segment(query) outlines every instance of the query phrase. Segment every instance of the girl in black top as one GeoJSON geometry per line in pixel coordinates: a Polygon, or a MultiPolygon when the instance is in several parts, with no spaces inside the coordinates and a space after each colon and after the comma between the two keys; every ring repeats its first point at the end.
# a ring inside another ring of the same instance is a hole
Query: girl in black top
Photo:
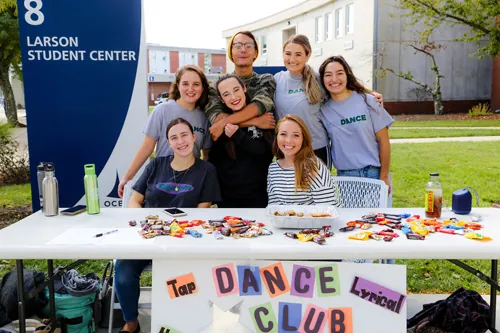
{"type": "MultiPolygon", "coordinates": [[[[275,130],[264,130],[254,127],[242,128],[230,123],[226,123],[222,135],[213,145],[208,159],[216,168],[221,191],[222,200],[218,203],[218,207],[231,208],[263,208],[267,206],[267,171],[273,157],[272,150],[272,142],[275,130]]],[[[239,111],[245,107],[247,102],[245,86],[239,77],[233,74],[228,74],[223,76],[216,82],[215,87],[221,100],[227,108],[225,112],[231,114],[239,111]]]]}

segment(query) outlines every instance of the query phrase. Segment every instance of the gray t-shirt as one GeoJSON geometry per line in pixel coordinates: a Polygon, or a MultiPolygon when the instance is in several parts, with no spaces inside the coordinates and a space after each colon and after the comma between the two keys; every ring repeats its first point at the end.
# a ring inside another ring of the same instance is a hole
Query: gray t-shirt
{"type": "Polygon", "coordinates": [[[305,94],[303,86],[302,75],[293,75],[286,71],[282,71],[274,75],[276,82],[276,89],[274,97],[275,109],[275,115],[278,120],[283,118],[286,114],[293,114],[303,119],[311,133],[313,149],[316,150],[327,146],[329,141],[327,132],[320,120],[320,102],[313,105],[309,103],[305,94]]]}
{"type": "Polygon", "coordinates": [[[331,153],[334,166],[338,170],[344,170],[359,169],[368,166],[373,166],[380,167],[379,148],[375,133],[381,130],[385,127],[390,127],[394,120],[387,112],[386,110],[377,103],[372,95],[366,94],[367,101],[374,110],[370,109],[365,102],[362,95],[353,92],[348,98],[337,103],[330,99],[321,107],[321,119],[327,130],[332,143],[331,153]]]}
{"type": "Polygon", "coordinates": [[[193,127],[196,138],[195,146],[193,153],[195,157],[200,158],[202,149],[209,149],[212,145],[212,141],[209,129],[209,122],[204,112],[198,109],[192,111],[184,109],[173,100],[169,100],[165,103],[162,103],[155,107],[148,119],[148,122],[142,132],[157,141],[156,152],[156,156],[169,156],[174,154],[169,145],[166,134],[166,130],[169,123],[176,118],[182,118],[189,122],[193,127]]]}

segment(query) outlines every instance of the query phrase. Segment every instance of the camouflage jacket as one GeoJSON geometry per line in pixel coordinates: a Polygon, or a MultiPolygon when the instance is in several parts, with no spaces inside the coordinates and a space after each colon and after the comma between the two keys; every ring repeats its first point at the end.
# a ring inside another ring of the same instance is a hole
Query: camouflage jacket
{"type": "MultiPolygon", "coordinates": [[[[254,72],[250,75],[240,77],[246,86],[247,90],[246,97],[247,95],[247,105],[253,103],[257,105],[260,115],[274,110],[274,104],[273,100],[276,88],[276,82],[272,74],[258,74],[254,72]]],[[[205,112],[210,122],[213,123],[217,116],[224,111],[226,107],[219,98],[215,88],[211,86],[209,89],[209,100],[205,108],[205,112]]]]}

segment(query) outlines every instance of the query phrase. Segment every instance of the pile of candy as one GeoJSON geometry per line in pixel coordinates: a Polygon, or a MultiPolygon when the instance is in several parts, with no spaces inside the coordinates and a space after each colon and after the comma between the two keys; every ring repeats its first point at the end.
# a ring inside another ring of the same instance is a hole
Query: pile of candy
{"type": "Polygon", "coordinates": [[[323,226],[323,228],[311,229],[304,229],[297,233],[287,232],[284,233],[285,236],[290,238],[297,239],[302,242],[307,242],[312,241],[316,243],[321,245],[325,243],[326,238],[333,237],[334,233],[331,230],[331,226],[323,226]]]}
{"type": "MultiPolygon", "coordinates": [[[[264,223],[258,222],[254,220],[247,220],[237,217],[227,216],[220,220],[213,220],[203,221],[205,220],[180,221],[176,219],[170,221],[166,220],[162,220],[156,215],[146,216],[146,220],[140,222],[141,228],[139,232],[143,237],[147,239],[163,235],[181,238],[185,235],[190,235],[193,237],[200,238],[204,235],[194,228],[200,226],[205,230],[207,234],[213,234],[216,239],[223,239],[224,237],[243,238],[250,238],[265,235],[272,235],[272,231],[264,227],[264,223]]],[[[129,225],[133,226],[137,225],[137,221],[129,221],[129,225]]]]}
{"type": "Polygon", "coordinates": [[[469,239],[485,241],[492,240],[476,231],[482,230],[482,225],[476,222],[467,222],[452,218],[448,220],[440,221],[433,219],[421,219],[419,215],[403,214],[372,213],[362,216],[361,219],[348,222],[346,227],[339,228],[341,232],[353,231],[357,228],[364,230],[368,230],[374,225],[380,225],[388,228],[377,232],[364,231],[348,237],[349,239],[360,240],[366,240],[371,239],[389,241],[400,236],[395,231],[400,230],[409,240],[423,240],[431,233],[437,232],[456,235],[462,235],[469,239]]]}
{"type": "Polygon", "coordinates": [[[220,220],[208,220],[208,222],[203,223],[202,226],[206,231],[206,233],[213,234],[216,239],[224,239],[224,237],[243,238],[250,238],[268,235],[273,235],[272,231],[266,228],[264,223],[253,220],[248,220],[232,216],[226,216],[220,220]]]}
{"type": "MultiPolygon", "coordinates": [[[[162,220],[156,215],[151,215],[146,217],[146,220],[140,221],[141,227],[139,231],[142,237],[147,239],[159,236],[164,235],[181,238],[186,234],[190,235],[196,238],[204,236],[193,228],[200,225],[205,221],[200,220],[186,221],[178,221],[175,219],[171,221],[162,220]]],[[[138,223],[135,221],[129,221],[129,226],[134,226],[138,223]]]]}

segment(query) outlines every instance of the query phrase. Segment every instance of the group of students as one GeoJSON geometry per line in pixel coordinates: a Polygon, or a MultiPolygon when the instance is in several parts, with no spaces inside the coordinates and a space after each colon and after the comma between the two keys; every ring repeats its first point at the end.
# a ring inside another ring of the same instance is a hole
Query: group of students
{"type": "MultiPolygon", "coordinates": [[[[154,109],[144,130],[145,138],[119,186],[119,194],[123,195],[124,185],[132,179],[156,147],[156,157],[147,166],[134,185],[129,207],[189,207],[207,208],[216,202],[218,207],[251,208],[264,208],[269,204],[340,205],[339,194],[330,172],[331,164],[337,169],[337,175],[375,178],[383,180],[390,187],[390,147],[388,129],[394,120],[381,106],[382,96],[365,88],[354,75],[350,66],[342,56],[333,56],[326,59],[316,73],[307,63],[312,51],[308,38],[302,34],[293,36],[282,46],[285,70],[274,75],[253,72],[253,63],[258,58],[259,49],[254,35],[248,31],[240,31],[233,36],[228,47],[228,56],[235,66],[234,73],[221,76],[212,88],[202,71],[197,66],[189,65],[180,68],[176,74],[169,100],[154,109]]],[[[140,331],[137,315],[140,273],[150,262],[142,260],[119,260],[116,267],[115,280],[116,290],[126,323],[121,333],[140,331]]]]}

